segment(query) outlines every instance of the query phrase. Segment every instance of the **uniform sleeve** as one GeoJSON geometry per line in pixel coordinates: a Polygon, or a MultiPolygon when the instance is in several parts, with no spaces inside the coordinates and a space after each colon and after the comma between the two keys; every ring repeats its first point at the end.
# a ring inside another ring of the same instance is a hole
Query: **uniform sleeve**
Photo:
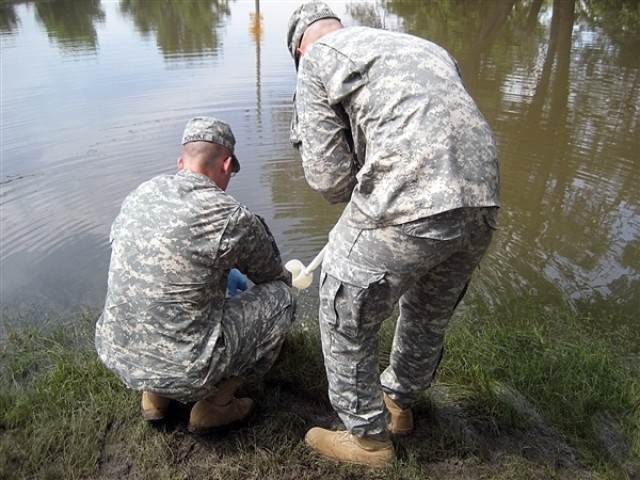
{"type": "Polygon", "coordinates": [[[353,149],[353,142],[348,119],[338,99],[328,92],[326,82],[322,79],[342,73],[326,71],[328,67],[314,60],[323,57],[306,58],[309,53],[303,57],[304,66],[299,70],[293,113],[290,141],[300,152],[306,180],[312,188],[322,194],[325,199],[331,203],[348,202],[356,182],[356,164],[353,149]]]}
{"type": "Polygon", "coordinates": [[[285,270],[279,250],[273,237],[265,221],[259,216],[250,212],[246,207],[240,207],[234,214],[228,223],[222,238],[220,248],[220,258],[231,267],[237,268],[250,279],[253,283],[258,284],[281,279],[291,286],[291,274],[285,270]]]}

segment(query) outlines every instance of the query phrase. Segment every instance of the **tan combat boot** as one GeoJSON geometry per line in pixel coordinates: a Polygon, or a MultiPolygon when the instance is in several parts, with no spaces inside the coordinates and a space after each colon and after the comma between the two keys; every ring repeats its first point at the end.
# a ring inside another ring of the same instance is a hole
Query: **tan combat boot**
{"type": "Polygon", "coordinates": [[[144,419],[148,421],[156,421],[163,420],[168,409],[170,402],[170,398],[163,397],[154,393],[145,391],[142,395],[141,408],[141,412],[144,419]]]}
{"type": "Polygon", "coordinates": [[[412,412],[410,408],[403,409],[384,393],[384,402],[391,415],[391,420],[386,429],[393,435],[399,437],[408,435],[412,433],[414,428],[413,417],[412,412]]]}
{"type": "Polygon", "coordinates": [[[205,434],[222,427],[226,427],[246,419],[250,414],[254,406],[253,400],[246,398],[235,398],[234,393],[245,381],[240,377],[235,377],[219,383],[217,393],[195,403],[191,410],[188,430],[192,433],[205,434]]]}
{"type": "Polygon", "coordinates": [[[305,436],[306,443],[321,455],[329,459],[366,465],[373,467],[384,467],[390,465],[396,456],[394,447],[387,432],[376,435],[359,437],[347,431],[333,431],[320,428],[312,428],[305,436]]]}

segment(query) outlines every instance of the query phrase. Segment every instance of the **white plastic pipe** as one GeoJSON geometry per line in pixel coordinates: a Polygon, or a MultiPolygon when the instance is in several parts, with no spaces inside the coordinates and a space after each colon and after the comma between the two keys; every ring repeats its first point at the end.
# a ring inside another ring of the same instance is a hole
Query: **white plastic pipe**
{"type": "Polygon", "coordinates": [[[305,267],[300,260],[292,259],[285,264],[285,268],[292,274],[292,285],[299,289],[306,289],[311,285],[313,278],[313,271],[322,263],[326,248],[326,244],[325,246],[309,264],[309,265],[305,267]]]}

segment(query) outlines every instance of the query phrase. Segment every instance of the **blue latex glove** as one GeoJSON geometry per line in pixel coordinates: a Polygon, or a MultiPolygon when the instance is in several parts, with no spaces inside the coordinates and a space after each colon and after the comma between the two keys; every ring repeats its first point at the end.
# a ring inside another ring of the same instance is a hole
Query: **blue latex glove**
{"type": "Polygon", "coordinates": [[[238,269],[232,268],[229,272],[228,276],[227,285],[227,289],[230,296],[234,296],[238,291],[244,291],[248,288],[246,278],[238,269]]]}

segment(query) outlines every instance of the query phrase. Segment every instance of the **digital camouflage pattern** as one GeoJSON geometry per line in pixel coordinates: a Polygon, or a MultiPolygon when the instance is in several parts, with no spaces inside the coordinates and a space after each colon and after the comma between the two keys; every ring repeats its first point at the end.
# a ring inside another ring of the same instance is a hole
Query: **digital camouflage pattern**
{"type": "Polygon", "coordinates": [[[176,175],[162,175],[145,182],[127,196],[111,229],[112,252],[105,307],[97,323],[95,342],[99,358],[130,388],[153,392],[185,402],[198,400],[215,392],[215,386],[220,380],[237,375],[260,375],[270,367],[293,319],[294,300],[290,286],[290,274],[284,269],[278,249],[264,221],[219,188],[206,176],[182,169],[176,175]],[[225,300],[228,271],[234,267],[239,268],[256,286],[225,300]]]}
{"type": "Polygon", "coordinates": [[[349,431],[357,435],[376,434],[385,430],[389,417],[383,403],[383,391],[404,408],[413,405],[432,381],[442,355],[446,327],[492,237],[499,200],[499,172],[495,142],[491,128],[464,87],[456,61],[442,48],[416,36],[362,27],[351,27],[328,33],[308,47],[299,64],[290,139],[301,155],[305,176],[310,186],[331,202],[348,202],[340,220],[331,232],[320,279],[320,324],[330,400],[349,431]],[[388,368],[379,375],[378,330],[398,302],[400,311],[388,368]]]}
{"type": "Polygon", "coordinates": [[[382,398],[383,389],[399,405],[409,407],[417,401],[424,390],[430,386],[441,358],[446,328],[453,311],[464,294],[472,274],[490,243],[496,223],[496,208],[465,208],[451,211],[405,224],[374,229],[354,229],[341,219],[331,232],[320,279],[320,324],[325,365],[329,386],[329,396],[333,406],[349,431],[359,435],[381,433],[389,422],[382,398]],[[399,300],[399,314],[388,368],[379,376],[378,332],[383,321],[390,316],[399,300]]]}
{"type": "Polygon", "coordinates": [[[353,226],[368,228],[401,224],[457,208],[497,206],[499,188],[497,155],[492,131],[463,85],[455,60],[442,48],[426,40],[410,35],[364,27],[351,27],[332,32],[312,44],[300,60],[290,141],[300,152],[307,182],[330,202],[346,202],[346,221],[353,226]]]}

